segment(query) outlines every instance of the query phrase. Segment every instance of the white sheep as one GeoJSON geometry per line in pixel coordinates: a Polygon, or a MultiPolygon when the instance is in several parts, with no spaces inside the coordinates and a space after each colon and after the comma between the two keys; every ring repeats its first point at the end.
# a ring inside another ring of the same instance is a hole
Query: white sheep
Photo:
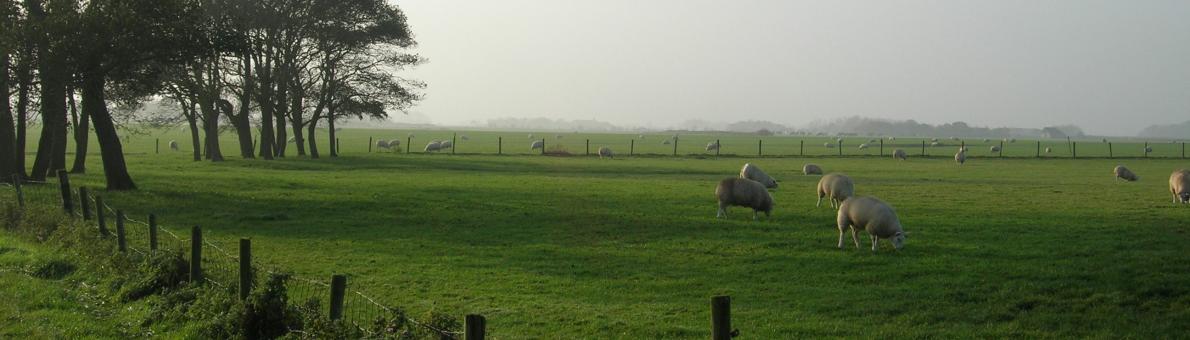
{"type": "Polygon", "coordinates": [[[817,192],[818,200],[815,207],[820,207],[823,198],[828,198],[831,208],[837,208],[841,202],[854,195],[854,185],[852,180],[844,174],[833,173],[825,175],[821,178],[817,186],[817,192]]]}
{"type": "Polygon", "coordinates": [[[598,155],[599,155],[601,159],[606,157],[609,158],[613,158],[613,153],[611,149],[605,146],[598,148],[598,155]]]}
{"type": "Polygon", "coordinates": [[[932,143],[936,143],[940,141],[939,140],[938,138],[932,138],[931,141],[932,143]]]}
{"type": "Polygon", "coordinates": [[[1147,145],[1144,149],[1144,152],[1147,154],[1153,152],[1153,148],[1151,147],[1147,147],[1147,145]]]}
{"type": "Polygon", "coordinates": [[[762,184],[767,188],[777,188],[778,184],[776,180],[771,177],[764,172],[757,166],[747,162],[741,169],[739,176],[740,178],[744,178],[752,180],[762,184]]]}
{"type": "Polygon", "coordinates": [[[827,142],[823,144],[824,147],[829,148],[834,148],[835,146],[834,144],[827,142]]]}
{"type": "Polygon", "coordinates": [[[895,149],[892,154],[892,158],[899,160],[905,160],[907,159],[907,155],[905,151],[901,149],[895,149]]]}
{"type": "Polygon", "coordinates": [[[1179,203],[1190,204],[1190,170],[1184,169],[1180,169],[1172,173],[1170,177],[1170,191],[1174,198],[1174,202],[1179,203]]]}
{"type": "Polygon", "coordinates": [[[638,134],[638,139],[644,140],[645,139],[645,135],[641,134],[639,136],[638,134]]]}
{"type": "Polygon", "coordinates": [[[179,149],[178,142],[175,140],[170,140],[168,144],[169,148],[173,151],[178,151],[179,149]]]}
{"type": "Polygon", "coordinates": [[[440,151],[442,148],[442,142],[437,140],[433,140],[426,145],[424,149],[424,152],[429,152],[440,151]]]}
{"type": "Polygon", "coordinates": [[[966,158],[965,151],[961,149],[955,154],[954,158],[956,162],[960,164],[960,165],[965,163],[966,158]]]}
{"type": "Polygon", "coordinates": [[[706,151],[710,151],[719,150],[720,146],[719,142],[717,141],[712,141],[707,144],[705,149],[706,151]]]}
{"type": "Polygon", "coordinates": [[[671,144],[671,140],[667,139],[666,139],[662,141],[662,144],[665,145],[669,145],[671,144]]]}
{"type": "Polygon", "coordinates": [[[1116,180],[1136,181],[1140,178],[1129,169],[1122,165],[1118,165],[1113,169],[1113,173],[1116,180]]]}
{"type": "Polygon", "coordinates": [[[390,147],[389,142],[383,139],[379,139],[375,142],[375,146],[379,149],[389,149],[390,147]]]}
{"type": "Polygon", "coordinates": [[[1052,153],[1052,148],[1050,147],[1046,147],[1045,149],[1045,153],[1047,154],[1052,153]]]}
{"type": "Polygon", "coordinates": [[[931,147],[937,147],[941,145],[939,142],[935,141],[930,144],[931,147]]]}
{"type": "Polygon", "coordinates": [[[442,141],[440,144],[440,149],[451,149],[453,146],[453,142],[448,140],[449,141],[442,141]]]}
{"type": "Polygon", "coordinates": [[[995,153],[1000,152],[1000,147],[994,145],[989,148],[989,149],[991,153],[995,153]]]}
{"type": "Polygon", "coordinates": [[[982,141],[985,143],[991,142],[990,141],[990,139],[986,138],[985,137],[982,141]]]}
{"type": "Polygon", "coordinates": [[[743,178],[725,178],[718,183],[715,192],[718,202],[717,218],[726,218],[728,214],[727,209],[730,206],[741,206],[753,209],[753,219],[758,220],[758,212],[763,211],[767,217],[771,217],[771,212],[774,205],[774,201],[770,193],[766,190],[764,185],[755,181],[743,178]]]}
{"type": "Polygon", "coordinates": [[[865,144],[860,144],[857,148],[861,150],[867,149],[869,147],[867,143],[863,143],[865,144]]]}
{"type": "Polygon", "coordinates": [[[890,137],[892,136],[888,137],[888,140],[890,141],[894,141],[897,139],[894,137],[890,137]]]}
{"type": "Polygon", "coordinates": [[[878,240],[882,238],[891,240],[895,249],[899,250],[903,248],[905,240],[908,235],[903,229],[894,209],[886,203],[878,199],[871,197],[862,196],[848,199],[841,204],[837,217],[837,224],[839,232],[838,248],[842,250],[845,230],[850,229],[855,246],[859,250],[859,244],[857,232],[861,228],[868,232],[872,245],[872,251],[876,251],[878,247],[878,240]]]}
{"type": "Polygon", "coordinates": [[[803,167],[803,171],[804,175],[821,175],[824,173],[821,167],[815,164],[805,164],[803,167]]]}
{"type": "Polygon", "coordinates": [[[540,149],[542,149],[544,146],[544,142],[540,140],[536,140],[531,143],[531,150],[540,149]]]}

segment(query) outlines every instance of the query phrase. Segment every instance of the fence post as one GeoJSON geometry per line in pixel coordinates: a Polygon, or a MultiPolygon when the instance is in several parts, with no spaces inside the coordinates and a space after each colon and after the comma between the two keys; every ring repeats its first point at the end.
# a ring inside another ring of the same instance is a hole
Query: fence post
{"type": "Polygon", "coordinates": [[[838,147],[838,155],[841,156],[843,155],[844,142],[840,141],[838,147]]]}
{"type": "Polygon", "coordinates": [[[922,156],[926,156],[926,145],[925,140],[922,140],[921,143],[921,154],[922,156]]]}
{"type": "Polygon", "coordinates": [[[678,138],[674,138],[673,141],[673,156],[676,156],[677,154],[678,142],[678,138]]]}
{"type": "Polygon", "coordinates": [[[758,157],[760,157],[762,156],[763,146],[763,141],[762,139],[758,139],[758,157]]]}
{"type": "Polygon", "coordinates": [[[469,314],[465,316],[465,331],[464,340],[483,340],[485,336],[486,320],[482,315],[474,314],[469,314]]]}
{"type": "Polygon", "coordinates": [[[1003,158],[1003,157],[1005,153],[1004,141],[1002,140],[1000,143],[1000,145],[999,158],[1003,158]]]}
{"type": "Polygon", "coordinates": [[[541,155],[544,155],[546,151],[545,137],[544,139],[544,136],[541,140],[542,144],[541,153],[541,155]]]}
{"type": "Polygon", "coordinates": [[[1077,142],[1075,141],[1073,142],[1072,143],[1072,158],[1077,158],[1077,142]]]}
{"type": "Polygon", "coordinates": [[[335,153],[336,155],[341,154],[341,147],[340,138],[336,138],[334,147],[335,149],[335,153]]]}
{"type": "Polygon", "coordinates": [[[62,169],[56,171],[59,181],[63,207],[68,216],[73,214],[73,201],[69,182],[69,178],[66,170],[62,169]]]}
{"type": "Polygon", "coordinates": [[[96,215],[98,224],[98,228],[101,236],[108,236],[109,234],[106,224],[105,206],[102,199],[102,196],[96,194],[95,198],[96,206],[96,215]]]}
{"type": "Polygon", "coordinates": [[[1108,143],[1109,151],[1109,159],[1114,158],[1114,156],[1112,148],[1112,143],[1110,142],[1108,143]]]}
{"type": "Polygon", "coordinates": [[[160,142],[159,138],[156,138],[155,141],[155,153],[158,154],[159,154],[159,142],[160,142]]]}
{"type": "Polygon", "coordinates": [[[17,175],[13,175],[13,183],[17,196],[18,204],[20,208],[24,209],[24,197],[22,187],[22,181],[21,177],[18,173],[17,175]]]}
{"type": "Polygon", "coordinates": [[[502,136],[499,136],[498,139],[498,155],[501,155],[502,153],[502,136]]]}
{"type": "Polygon", "coordinates": [[[149,214],[148,219],[149,227],[149,246],[151,251],[154,251],[158,249],[158,236],[157,234],[158,230],[157,219],[154,214],[149,214]]]}
{"type": "Polygon", "coordinates": [[[1036,144],[1036,158],[1040,158],[1041,157],[1040,150],[1041,143],[1039,139],[1036,144]]]}
{"type": "Polygon", "coordinates": [[[716,141],[716,155],[717,157],[720,156],[721,152],[721,142],[718,138],[716,141]]]}
{"type": "Polygon", "coordinates": [[[252,277],[253,275],[251,265],[251,241],[247,238],[241,238],[240,242],[239,269],[239,277],[240,281],[239,290],[239,295],[242,300],[246,300],[252,288],[252,277]]]}
{"type": "Polygon", "coordinates": [[[804,156],[804,140],[800,140],[799,145],[799,156],[804,156]]]}
{"type": "Polygon", "coordinates": [[[201,284],[203,279],[203,274],[201,265],[202,251],[202,237],[201,228],[196,225],[192,227],[191,240],[190,276],[190,280],[192,284],[201,284]]]}
{"type": "Polygon", "coordinates": [[[455,134],[452,134],[452,140],[451,151],[452,155],[456,154],[455,150],[457,149],[457,133],[453,133],[455,134]]]}
{"type": "Polygon", "coordinates": [[[589,139],[586,139],[586,148],[585,155],[589,156],[590,154],[589,150],[590,146],[590,144],[589,139]]]}
{"type": "Polygon", "coordinates": [[[634,144],[635,140],[634,139],[630,139],[630,151],[629,155],[632,156],[634,155],[634,144]]]}
{"type": "Polygon", "coordinates": [[[329,316],[331,320],[338,320],[342,318],[346,283],[346,276],[342,275],[333,275],[331,282],[331,291],[329,316]]]}
{"type": "Polygon", "coordinates": [[[1143,150],[1144,154],[1144,158],[1148,158],[1149,150],[1149,143],[1146,141],[1144,145],[1144,149],[1143,150]]]}
{"type": "Polygon", "coordinates": [[[716,296],[711,298],[712,340],[730,340],[735,332],[731,328],[730,304],[731,300],[729,296],[716,296]]]}
{"type": "Polygon", "coordinates": [[[1186,158],[1185,147],[1186,143],[1184,142],[1182,142],[1182,157],[1183,159],[1186,158]]]}
{"type": "Polygon", "coordinates": [[[80,205],[84,220],[91,220],[91,211],[89,203],[89,196],[87,188],[84,186],[79,186],[78,192],[80,199],[80,205]]]}
{"type": "Polygon", "coordinates": [[[373,142],[373,137],[371,136],[369,136],[368,148],[368,152],[370,153],[372,152],[373,142]]]}
{"type": "Polygon", "coordinates": [[[406,153],[409,154],[412,148],[412,144],[411,143],[412,137],[407,137],[406,149],[406,153]]]}
{"type": "Polygon", "coordinates": [[[120,252],[127,252],[127,244],[125,230],[125,216],[122,210],[116,210],[116,226],[117,240],[118,248],[120,252]]]}
{"type": "Polygon", "coordinates": [[[883,156],[883,148],[884,144],[883,139],[884,138],[880,139],[880,143],[879,154],[882,158],[883,156]]]}

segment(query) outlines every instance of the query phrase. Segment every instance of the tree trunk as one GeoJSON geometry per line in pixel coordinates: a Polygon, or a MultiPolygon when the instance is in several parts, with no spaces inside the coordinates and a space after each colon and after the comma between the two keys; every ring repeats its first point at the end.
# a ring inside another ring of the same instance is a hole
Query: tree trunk
{"type": "MultiPolygon", "coordinates": [[[[16,144],[15,127],[12,118],[12,110],[10,102],[9,87],[8,83],[9,77],[9,67],[10,61],[8,49],[0,49],[0,182],[8,182],[12,180],[12,176],[17,174],[16,167],[16,144]]],[[[7,22],[4,28],[8,28],[7,22]]]]}
{"type": "MultiPolygon", "coordinates": [[[[55,74],[61,71],[53,66],[44,65],[39,72],[41,76],[41,103],[42,129],[37,152],[34,162],[31,179],[37,181],[44,181],[49,173],[54,170],[55,161],[57,157],[56,152],[61,149],[63,159],[62,164],[64,168],[66,108],[65,97],[65,79],[55,74]]],[[[44,64],[51,64],[47,60],[44,64]]]]}
{"type": "Polygon", "coordinates": [[[315,137],[317,123],[319,118],[315,115],[307,126],[307,134],[310,158],[315,159],[320,158],[315,137]]]}
{"type": "Polygon", "coordinates": [[[88,112],[84,111],[78,114],[73,90],[68,90],[68,97],[72,115],[75,119],[74,130],[74,137],[76,149],[75,156],[71,172],[81,174],[86,172],[86,158],[88,152],[90,121],[88,112]]]}
{"type": "Polygon", "coordinates": [[[242,66],[241,70],[243,79],[243,91],[239,98],[239,113],[235,115],[230,115],[232,111],[228,110],[229,118],[236,130],[239,140],[241,156],[246,159],[250,159],[254,158],[254,149],[250,119],[250,102],[253,83],[252,76],[252,63],[250,58],[247,54],[241,55],[242,66]]]}
{"type": "Polygon", "coordinates": [[[276,139],[274,145],[276,149],[275,157],[285,157],[285,152],[288,142],[288,133],[286,127],[286,118],[284,112],[275,120],[276,128],[275,126],[276,139]]]}
{"type": "Polygon", "coordinates": [[[84,74],[82,92],[83,111],[90,115],[93,120],[102,158],[105,176],[108,190],[134,190],[136,187],[127,170],[121,143],[111,116],[108,111],[104,92],[105,80],[104,76],[100,74],[84,74]]]}
{"type": "Polygon", "coordinates": [[[328,120],[329,138],[329,157],[338,157],[338,152],[336,142],[335,120],[334,115],[333,105],[332,104],[328,110],[328,115],[327,122],[328,120]]]}
{"type": "Polygon", "coordinates": [[[210,98],[205,99],[200,99],[199,108],[201,115],[200,115],[204,137],[204,142],[205,158],[214,162],[220,162],[224,160],[219,143],[219,131],[218,122],[219,114],[210,102],[210,98]]]}
{"type": "Polygon", "coordinates": [[[192,103],[187,106],[183,103],[183,110],[187,111],[186,117],[188,122],[189,128],[191,135],[193,161],[202,161],[202,147],[200,138],[200,134],[198,126],[198,114],[197,109],[193,103],[192,103]]]}
{"type": "MultiPolygon", "coordinates": [[[[273,121],[275,114],[273,105],[272,90],[272,71],[266,56],[266,61],[260,69],[258,69],[259,73],[258,95],[257,100],[260,106],[261,118],[259,156],[266,160],[272,160],[275,150],[273,144],[275,140],[275,134],[273,130],[273,121]]],[[[258,60],[257,65],[262,65],[258,60]]]]}
{"type": "Polygon", "coordinates": [[[26,171],[27,130],[28,122],[28,111],[30,104],[30,90],[32,86],[32,70],[31,66],[32,54],[32,47],[27,43],[26,50],[21,52],[21,59],[16,68],[17,91],[16,122],[16,166],[16,171],[20,174],[22,178],[28,177],[26,171]]]}

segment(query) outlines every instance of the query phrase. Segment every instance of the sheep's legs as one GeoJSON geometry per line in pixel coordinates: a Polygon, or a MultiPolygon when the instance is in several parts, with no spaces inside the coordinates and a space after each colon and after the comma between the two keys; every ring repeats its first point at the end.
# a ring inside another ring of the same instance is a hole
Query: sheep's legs
{"type": "Polygon", "coordinates": [[[821,202],[823,198],[824,197],[820,195],[818,198],[816,205],[816,207],[820,207],[821,206],[821,202]]]}
{"type": "Polygon", "coordinates": [[[754,221],[758,221],[758,215],[757,211],[754,210],[753,215],[753,219],[754,221]]]}
{"type": "Polygon", "coordinates": [[[844,235],[844,227],[840,226],[839,229],[838,249],[842,249],[843,245],[844,235]]]}
{"type": "Polygon", "coordinates": [[[874,235],[871,236],[872,242],[872,250],[873,252],[877,251],[878,247],[878,242],[879,238],[874,235]]]}
{"type": "Polygon", "coordinates": [[[727,216],[727,212],[725,207],[721,204],[718,209],[717,213],[716,218],[726,218],[727,216]]]}
{"type": "Polygon", "coordinates": [[[856,249],[859,249],[860,247],[858,239],[857,232],[856,228],[852,227],[851,230],[853,241],[855,245],[856,249]]]}

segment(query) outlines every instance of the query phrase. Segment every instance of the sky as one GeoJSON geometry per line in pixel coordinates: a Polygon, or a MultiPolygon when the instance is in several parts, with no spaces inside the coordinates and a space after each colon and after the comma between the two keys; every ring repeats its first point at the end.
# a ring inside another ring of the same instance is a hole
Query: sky
{"type": "Polygon", "coordinates": [[[768,0],[705,1],[701,0],[395,0],[406,15],[419,44],[414,51],[430,61],[402,75],[427,82],[424,101],[396,121],[418,120],[450,125],[474,124],[501,117],[545,117],[559,119],[594,119],[626,126],[671,127],[691,119],[712,121],[765,120],[796,126],[837,117],[857,116],[936,123],[962,121],[975,126],[1037,127],[1075,123],[1091,134],[1130,135],[1149,125],[1190,121],[1190,0],[993,0],[981,1],[953,0],[768,0]]]}

